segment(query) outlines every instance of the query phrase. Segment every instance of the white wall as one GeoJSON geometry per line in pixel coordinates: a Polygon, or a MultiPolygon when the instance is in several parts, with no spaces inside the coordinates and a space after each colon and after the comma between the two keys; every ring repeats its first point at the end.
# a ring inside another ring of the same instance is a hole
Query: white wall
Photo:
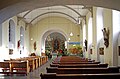
{"type": "Polygon", "coordinates": [[[110,9],[105,9],[104,7],[103,14],[103,26],[108,29],[108,27],[110,32],[109,37],[109,46],[106,48],[104,44],[104,62],[109,64],[111,67],[113,64],[113,37],[112,39],[113,35],[112,20],[112,10],[110,9]]]}
{"type": "Polygon", "coordinates": [[[114,60],[113,65],[120,65],[119,59],[120,61],[118,51],[118,46],[120,45],[119,40],[120,42],[119,38],[120,30],[120,12],[115,10],[112,11],[113,15],[112,14],[113,18],[113,53],[114,51],[113,56],[113,62],[114,60]]]}
{"type": "MultiPolygon", "coordinates": [[[[18,41],[19,39],[20,41],[20,26],[23,26],[25,30],[25,24],[26,26],[25,22],[21,21],[23,20],[18,21],[18,18],[15,16],[11,18],[2,23],[2,46],[0,48],[0,53],[1,51],[0,58],[1,62],[3,59],[8,59],[12,57],[13,58],[20,57],[18,47],[17,49],[18,41]],[[15,25],[15,43],[14,54],[13,55],[9,55],[9,29],[8,31],[9,27],[9,20],[12,19],[14,21],[15,25]]],[[[25,47],[28,54],[29,52],[29,30],[30,29],[26,30],[25,35],[25,46],[24,49],[25,47]]]]}
{"type": "Polygon", "coordinates": [[[2,24],[0,24],[0,48],[2,45],[2,24]]]}
{"type": "Polygon", "coordinates": [[[102,47],[104,48],[103,33],[102,34],[103,24],[103,8],[99,7],[97,7],[96,17],[97,23],[96,22],[97,34],[97,46],[98,60],[102,63],[104,63],[104,55],[100,55],[99,52],[99,48],[102,47]]]}

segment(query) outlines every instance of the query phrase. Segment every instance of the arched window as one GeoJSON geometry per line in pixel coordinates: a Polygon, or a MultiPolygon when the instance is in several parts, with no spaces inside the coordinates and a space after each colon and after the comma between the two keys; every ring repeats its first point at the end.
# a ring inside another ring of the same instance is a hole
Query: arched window
{"type": "Polygon", "coordinates": [[[10,20],[9,23],[9,49],[11,49],[15,48],[15,24],[13,20],[10,20]]]}
{"type": "Polygon", "coordinates": [[[20,46],[21,54],[23,52],[24,48],[24,28],[22,27],[20,27],[20,46]]]}

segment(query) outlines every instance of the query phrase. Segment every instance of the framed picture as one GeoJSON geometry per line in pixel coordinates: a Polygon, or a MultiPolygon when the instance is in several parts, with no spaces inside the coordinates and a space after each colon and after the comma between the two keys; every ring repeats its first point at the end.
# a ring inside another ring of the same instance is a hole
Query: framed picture
{"type": "Polygon", "coordinates": [[[13,53],[13,49],[9,49],[9,55],[12,55],[13,53]]]}
{"type": "Polygon", "coordinates": [[[120,57],[120,46],[118,46],[118,51],[120,57]]]}
{"type": "Polygon", "coordinates": [[[92,54],[92,49],[90,49],[90,54],[92,54]]]}
{"type": "Polygon", "coordinates": [[[99,53],[100,55],[104,55],[104,48],[102,47],[100,48],[99,49],[99,53]]]}

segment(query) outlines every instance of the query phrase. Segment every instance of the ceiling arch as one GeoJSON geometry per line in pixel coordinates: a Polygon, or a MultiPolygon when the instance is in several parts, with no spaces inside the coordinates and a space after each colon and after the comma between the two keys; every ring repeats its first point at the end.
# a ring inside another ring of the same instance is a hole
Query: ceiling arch
{"type": "Polygon", "coordinates": [[[0,3],[0,16],[3,16],[1,17],[0,18],[0,23],[1,23],[10,18],[13,16],[17,15],[19,13],[24,11],[31,10],[38,8],[50,6],[63,5],[85,5],[94,6],[103,7],[111,9],[120,10],[120,4],[119,6],[120,0],[53,0],[55,1],[47,0],[10,0],[12,1],[6,0],[2,0],[0,3]]]}
{"type": "MultiPolygon", "coordinates": [[[[83,16],[81,14],[72,8],[66,5],[62,5],[62,6],[67,8],[71,10],[80,16],[83,16]]],[[[28,14],[33,11],[32,10],[28,11],[25,15],[24,13],[23,19],[26,15],[27,17],[27,13],[28,14]]],[[[82,5],[81,8],[83,7],[82,5]]]]}
{"type": "Polygon", "coordinates": [[[50,15],[48,16],[52,15],[51,16],[55,15],[53,16],[57,15],[55,16],[61,16],[70,20],[74,22],[75,23],[79,22],[78,21],[78,17],[80,21],[81,19],[79,18],[81,18],[87,14],[89,10],[85,9],[82,9],[83,6],[79,5],[65,5],[63,6],[53,6],[49,7],[41,8],[36,9],[27,11],[25,12],[21,12],[23,13],[18,14],[18,16],[24,18],[24,20],[28,23],[35,24],[36,22],[37,21],[38,21],[44,17],[41,16],[45,16],[50,15]]]}
{"type": "MultiPolygon", "coordinates": [[[[47,15],[48,14],[52,14],[50,13],[54,14],[58,13],[56,14],[61,14],[69,17],[71,21],[76,22],[77,20],[73,17],[67,14],[62,12],[52,11],[53,12],[48,12],[41,14],[37,16],[33,19],[30,21],[30,23],[35,24],[37,22],[34,22],[35,20],[41,16],[47,15]],[[32,23],[33,22],[35,23],[32,23]]],[[[41,17],[41,19],[42,19],[42,18],[41,17]]],[[[39,18],[39,20],[40,20],[40,19],[39,18]]]]}

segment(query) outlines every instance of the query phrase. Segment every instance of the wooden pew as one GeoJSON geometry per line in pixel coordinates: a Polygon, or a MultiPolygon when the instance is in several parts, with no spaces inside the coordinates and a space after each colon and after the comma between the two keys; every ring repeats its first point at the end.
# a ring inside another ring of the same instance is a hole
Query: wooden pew
{"type": "Polygon", "coordinates": [[[29,61],[28,60],[26,61],[12,61],[11,64],[11,72],[9,73],[14,74],[23,74],[27,75],[30,71],[29,61]]]}
{"type": "Polygon", "coordinates": [[[0,72],[1,74],[5,74],[9,75],[11,70],[10,71],[10,66],[9,62],[3,62],[5,61],[1,62],[0,63],[0,72]]]}
{"type": "Polygon", "coordinates": [[[48,71],[47,72],[47,73],[51,73],[64,74],[91,74],[104,73],[119,73],[119,68],[118,67],[114,67],[102,68],[59,68],[55,67],[57,68],[53,67],[52,68],[50,67],[45,69],[48,71]]]}
{"type": "Polygon", "coordinates": [[[106,63],[102,64],[50,64],[50,67],[54,67],[65,68],[76,68],[89,67],[108,67],[108,64],[106,63]]]}
{"type": "Polygon", "coordinates": [[[119,72],[119,68],[118,67],[114,67],[102,68],[63,68],[51,67],[47,68],[49,67],[46,68],[47,72],[47,73],[51,73],[64,74],[90,74],[103,73],[118,73],[119,72]]]}
{"type": "Polygon", "coordinates": [[[51,63],[54,64],[71,64],[72,63],[77,64],[81,63],[79,64],[88,64],[86,63],[90,64],[89,63],[93,64],[97,64],[101,63],[94,60],[91,60],[87,58],[83,58],[75,56],[61,56],[63,57],[58,57],[51,63]]]}
{"type": "Polygon", "coordinates": [[[60,60],[60,62],[94,62],[94,60],[91,60],[87,58],[83,58],[78,56],[62,56],[60,60]]]}
{"type": "Polygon", "coordinates": [[[107,68],[108,66],[108,64],[106,63],[102,64],[62,64],[58,65],[58,68],[107,68]]]}
{"type": "Polygon", "coordinates": [[[64,62],[53,62],[49,65],[52,67],[57,67],[58,65],[69,64],[99,64],[101,63],[96,61],[90,62],[87,61],[83,62],[77,60],[73,62],[68,61],[64,62]]]}
{"type": "Polygon", "coordinates": [[[83,62],[79,61],[81,62],[77,62],[73,61],[75,62],[52,62],[52,64],[99,64],[101,62],[83,62]]]}
{"type": "Polygon", "coordinates": [[[0,68],[2,68],[2,71],[0,73],[3,74],[11,75],[12,74],[23,74],[27,75],[30,71],[30,69],[29,62],[27,61],[15,61],[11,60],[13,61],[8,61],[0,62],[0,68]],[[15,72],[14,73],[14,71],[15,71],[15,72]]]}
{"type": "Polygon", "coordinates": [[[41,73],[40,75],[41,79],[116,79],[120,78],[120,73],[108,73],[94,74],[63,74],[49,73],[43,74],[41,73]]]}

